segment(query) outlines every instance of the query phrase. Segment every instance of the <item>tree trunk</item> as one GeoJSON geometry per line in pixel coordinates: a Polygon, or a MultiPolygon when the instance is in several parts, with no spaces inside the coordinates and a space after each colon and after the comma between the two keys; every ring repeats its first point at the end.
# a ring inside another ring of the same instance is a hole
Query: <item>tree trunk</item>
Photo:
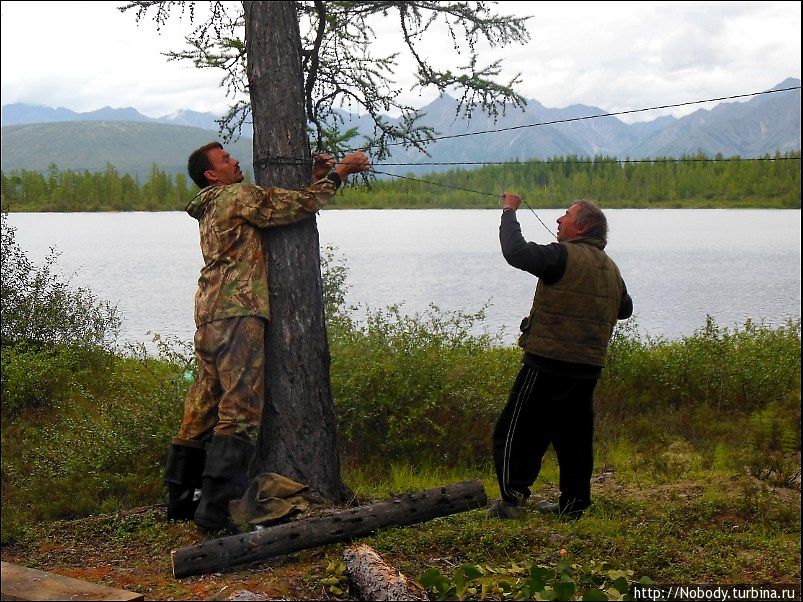
{"type": "MultiPolygon", "coordinates": [[[[324,316],[318,231],[315,216],[298,223],[266,230],[266,242],[271,318],[266,328],[265,345],[266,397],[253,472],[276,472],[304,484],[331,500],[342,501],[349,494],[340,477],[340,466],[336,445],[335,417],[329,373],[330,361],[324,316]]],[[[294,3],[289,1],[262,2],[246,1],[244,5],[248,78],[254,129],[253,153],[256,182],[261,185],[296,188],[308,185],[311,177],[311,161],[305,165],[256,164],[258,159],[282,157],[310,157],[304,106],[299,25],[294,3]]]]}
{"type": "Polygon", "coordinates": [[[475,480],[430,489],[359,507],[333,511],[252,532],[210,540],[177,549],[171,553],[174,578],[182,578],[194,574],[209,573],[306,549],[368,535],[383,527],[415,524],[439,517],[484,507],[488,501],[482,482],[475,480]]]}

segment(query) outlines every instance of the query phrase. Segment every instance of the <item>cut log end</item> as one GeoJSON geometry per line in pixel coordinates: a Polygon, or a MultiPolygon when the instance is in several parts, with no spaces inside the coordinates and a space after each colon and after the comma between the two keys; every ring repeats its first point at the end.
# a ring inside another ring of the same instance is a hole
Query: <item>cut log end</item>
{"type": "Polygon", "coordinates": [[[361,600],[394,601],[408,600],[419,601],[429,600],[426,591],[417,583],[411,580],[390,565],[374,550],[366,544],[357,544],[347,547],[343,554],[343,559],[346,565],[346,572],[352,584],[358,592],[361,600]]]}

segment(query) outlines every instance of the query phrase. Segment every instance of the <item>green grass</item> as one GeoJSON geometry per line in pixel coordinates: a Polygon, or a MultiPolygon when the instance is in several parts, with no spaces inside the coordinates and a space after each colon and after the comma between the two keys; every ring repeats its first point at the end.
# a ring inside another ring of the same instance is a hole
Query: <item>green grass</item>
{"type": "MultiPolygon", "coordinates": [[[[642,339],[632,325],[618,330],[611,345],[610,364],[597,388],[594,503],[581,521],[572,524],[531,512],[523,520],[499,522],[476,510],[414,526],[384,530],[365,540],[408,576],[422,577],[437,597],[510,597],[530,595],[545,579],[566,597],[617,584],[624,588],[644,575],[659,583],[788,583],[800,580],[800,320],[775,328],[751,323],[733,331],[710,321],[683,340],[642,339]]],[[[154,598],[211,596],[216,593],[165,583],[167,549],[199,540],[193,525],[167,523],[158,509],[127,516],[116,512],[163,502],[162,470],[169,441],[181,418],[191,347],[157,338],[158,357],[148,357],[142,349],[122,353],[77,351],[45,345],[3,347],[2,412],[2,542],[4,558],[44,567],[97,566],[123,556],[135,564],[138,583],[154,598]]],[[[392,308],[374,312],[358,325],[342,307],[342,295],[328,295],[331,372],[345,480],[361,502],[471,479],[480,479],[490,499],[499,496],[490,458],[491,433],[520,363],[520,351],[503,346],[494,338],[467,335],[480,316],[437,310],[409,317],[392,308]]],[[[273,594],[284,597],[347,597],[338,567],[339,545],[275,561],[283,577],[273,594]]],[[[559,469],[550,451],[533,490],[533,499],[558,497],[559,469]]],[[[342,291],[346,271],[334,271],[336,291],[342,291]]]]}
{"type": "MultiPolygon", "coordinates": [[[[608,571],[629,573],[625,580],[630,585],[645,576],[657,583],[705,584],[712,583],[792,584],[800,579],[800,491],[779,491],[740,472],[725,473],[709,470],[681,472],[670,482],[657,474],[647,462],[644,472],[629,477],[614,470],[605,481],[593,484],[593,505],[579,522],[565,522],[530,509],[523,519],[503,521],[489,518],[483,510],[470,511],[403,528],[388,528],[362,539],[405,575],[438,584],[431,591],[435,599],[457,599],[460,585],[465,599],[477,599],[484,584],[489,599],[502,599],[500,588],[510,587],[520,592],[535,569],[548,571],[573,584],[578,598],[597,581],[612,584],[608,571]],[[470,579],[466,572],[479,571],[470,579]]],[[[7,547],[13,558],[25,556],[26,564],[46,569],[79,563],[88,570],[116,558],[128,557],[150,599],[192,598],[191,579],[178,584],[163,576],[170,549],[200,540],[191,523],[168,523],[159,509],[128,516],[112,516],[40,524],[32,529],[29,539],[7,547]],[[67,549],[54,549],[54,540],[67,549]]],[[[395,464],[383,469],[349,467],[343,476],[362,500],[383,499],[394,494],[479,477],[490,498],[499,494],[491,471],[453,470],[395,464]]],[[[336,544],[269,561],[258,573],[280,577],[292,599],[320,599],[322,588],[327,598],[352,599],[345,584],[337,579],[343,544],[336,544]]],[[[557,487],[549,478],[539,479],[534,489],[534,498],[555,498],[557,487]]],[[[218,585],[244,579],[254,571],[236,567],[218,577],[218,585]]],[[[555,462],[550,452],[547,464],[553,472],[555,462]]]]}
{"type": "MultiPolygon", "coordinates": [[[[774,329],[752,326],[733,332],[709,324],[697,334],[680,341],[642,341],[636,336],[618,334],[611,351],[611,366],[597,390],[597,466],[638,482],[647,475],[658,484],[747,468],[750,474],[773,485],[792,485],[800,470],[800,323],[774,329]]],[[[519,354],[515,349],[499,347],[494,340],[466,337],[467,317],[440,313],[408,319],[392,312],[374,315],[367,325],[344,330],[332,327],[332,378],[344,464],[371,478],[356,487],[372,493],[381,481],[399,490],[420,487],[433,486],[456,475],[489,473],[491,432],[516,372],[519,354]]],[[[162,342],[162,358],[112,356],[71,370],[49,389],[49,405],[38,398],[6,406],[5,399],[26,399],[11,378],[4,381],[2,437],[3,505],[3,541],[14,540],[26,524],[154,503],[162,496],[161,472],[168,441],[180,419],[187,384],[182,377],[189,350],[162,342]]],[[[60,354],[26,352],[25,361],[43,374],[65,370],[60,354]]],[[[547,461],[543,477],[557,483],[556,468],[547,461]]]]}

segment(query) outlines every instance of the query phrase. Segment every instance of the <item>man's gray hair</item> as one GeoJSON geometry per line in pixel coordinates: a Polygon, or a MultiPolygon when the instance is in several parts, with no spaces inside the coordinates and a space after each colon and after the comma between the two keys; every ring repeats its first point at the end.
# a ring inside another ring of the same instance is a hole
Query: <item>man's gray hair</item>
{"type": "Polygon", "coordinates": [[[607,243],[607,239],[608,229],[607,220],[601,209],[588,199],[582,199],[572,203],[580,206],[576,216],[575,224],[581,228],[585,227],[584,237],[600,239],[607,243]]]}

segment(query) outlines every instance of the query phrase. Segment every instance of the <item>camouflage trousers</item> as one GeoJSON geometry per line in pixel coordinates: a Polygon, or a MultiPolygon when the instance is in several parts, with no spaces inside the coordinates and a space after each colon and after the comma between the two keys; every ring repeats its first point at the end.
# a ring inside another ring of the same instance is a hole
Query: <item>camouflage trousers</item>
{"type": "Polygon", "coordinates": [[[259,427],[264,400],[264,319],[256,316],[243,316],[212,321],[198,327],[194,339],[199,375],[185,398],[184,412],[178,435],[171,440],[174,444],[201,447],[215,435],[233,435],[253,440],[259,427]]]}

